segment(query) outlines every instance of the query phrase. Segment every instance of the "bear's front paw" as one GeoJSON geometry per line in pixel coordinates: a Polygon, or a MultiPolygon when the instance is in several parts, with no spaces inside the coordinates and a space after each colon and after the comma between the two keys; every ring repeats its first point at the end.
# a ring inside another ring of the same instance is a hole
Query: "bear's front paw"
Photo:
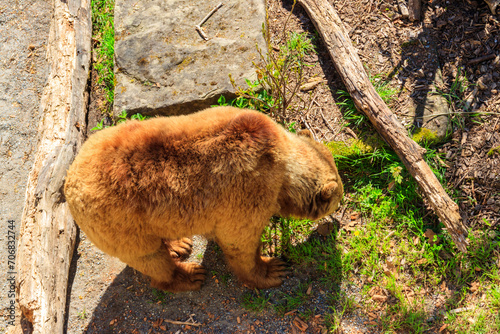
{"type": "Polygon", "coordinates": [[[176,263],[176,268],[173,276],[171,282],[163,281],[151,280],[151,286],[158,289],[167,291],[172,292],[191,291],[195,291],[200,289],[206,277],[206,271],[202,266],[195,263],[176,263]]]}
{"type": "Polygon", "coordinates": [[[265,289],[280,286],[283,282],[283,280],[289,272],[286,263],[277,258],[261,257],[261,261],[258,265],[254,278],[251,282],[246,282],[246,285],[251,288],[265,289]]]}
{"type": "Polygon", "coordinates": [[[164,243],[169,251],[170,255],[175,261],[179,261],[184,260],[189,257],[191,253],[193,244],[191,239],[187,238],[183,238],[178,240],[164,240],[164,243]]]}

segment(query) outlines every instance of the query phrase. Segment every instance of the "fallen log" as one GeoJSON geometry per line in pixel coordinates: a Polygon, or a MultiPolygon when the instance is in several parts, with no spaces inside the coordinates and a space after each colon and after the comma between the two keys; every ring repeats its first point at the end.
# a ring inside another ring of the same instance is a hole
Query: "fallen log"
{"type": "Polygon", "coordinates": [[[62,192],[66,171],[83,141],[86,128],[86,116],[88,97],[86,90],[90,64],[91,44],[91,23],[90,0],[52,0],[53,14],[47,46],[47,56],[50,66],[50,73],[40,101],[40,109],[42,117],[39,127],[39,135],[34,165],[28,179],[25,204],[21,222],[16,263],[16,298],[21,315],[16,321],[16,326],[9,329],[10,332],[37,333],[64,333],[64,327],[69,268],[75,244],[77,228],[71,216],[62,192]]]}
{"type": "Polygon", "coordinates": [[[434,174],[424,160],[422,154],[426,151],[408,137],[406,130],[376,92],[370,81],[341,21],[331,4],[326,0],[298,0],[298,2],[307,12],[321,36],[328,50],[337,71],[341,77],[358,110],[364,113],[370,120],[378,132],[397,154],[416,181],[427,198],[434,211],[446,227],[448,232],[459,249],[465,252],[467,244],[467,231],[461,220],[457,204],[453,202],[444,190],[434,174]]]}

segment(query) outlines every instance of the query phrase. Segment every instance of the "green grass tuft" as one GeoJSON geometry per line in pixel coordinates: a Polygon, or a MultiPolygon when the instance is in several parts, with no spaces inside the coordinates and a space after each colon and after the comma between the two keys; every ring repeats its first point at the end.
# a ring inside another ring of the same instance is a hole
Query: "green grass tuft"
{"type": "Polygon", "coordinates": [[[93,31],[93,40],[95,41],[94,50],[96,60],[94,66],[98,73],[97,83],[102,86],[106,95],[107,104],[105,108],[108,113],[111,112],[114,99],[115,76],[114,75],[114,44],[115,40],[114,31],[114,0],[92,0],[91,4],[93,31]]]}

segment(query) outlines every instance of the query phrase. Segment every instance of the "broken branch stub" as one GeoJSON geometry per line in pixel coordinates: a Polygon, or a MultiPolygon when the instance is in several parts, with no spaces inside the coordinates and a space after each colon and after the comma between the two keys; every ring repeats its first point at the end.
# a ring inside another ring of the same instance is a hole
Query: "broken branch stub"
{"type": "Polygon", "coordinates": [[[409,0],[408,4],[409,10],[409,16],[410,20],[415,21],[420,21],[421,13],[421,0],[409,0]]]}
{"type": "Polygon", "coordinates": [[[447,228],[448,232],[459,249],[465,253],[467,244],[467,231],[462,222],[458,207],[446,193],[434,174],[423,159],[423,154],[425,150],[408,137],[406,130],[376,92],[370,81],[341,21],[331,4],[326,0],[298,0],[298,2],[307,12],[321,36],[328,50],[337,71],[341,77],[358,110],[367,116],[378,132],[397,154],[423,191],[434,211],[447,228]]]}

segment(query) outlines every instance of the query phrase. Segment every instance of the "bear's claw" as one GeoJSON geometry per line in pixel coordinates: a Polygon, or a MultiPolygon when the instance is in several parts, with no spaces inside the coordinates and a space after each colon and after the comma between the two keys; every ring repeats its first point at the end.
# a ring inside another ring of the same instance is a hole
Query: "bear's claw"
{"type": "Polygon", "coordinates": [[[169,251],[172,258],[176,261],[180,261],[184,260],[188,258],[192,251],[192,246],[193,244],[191,239],[187,238],[183,238],[178,240],[162,240],[169,251]]]}

